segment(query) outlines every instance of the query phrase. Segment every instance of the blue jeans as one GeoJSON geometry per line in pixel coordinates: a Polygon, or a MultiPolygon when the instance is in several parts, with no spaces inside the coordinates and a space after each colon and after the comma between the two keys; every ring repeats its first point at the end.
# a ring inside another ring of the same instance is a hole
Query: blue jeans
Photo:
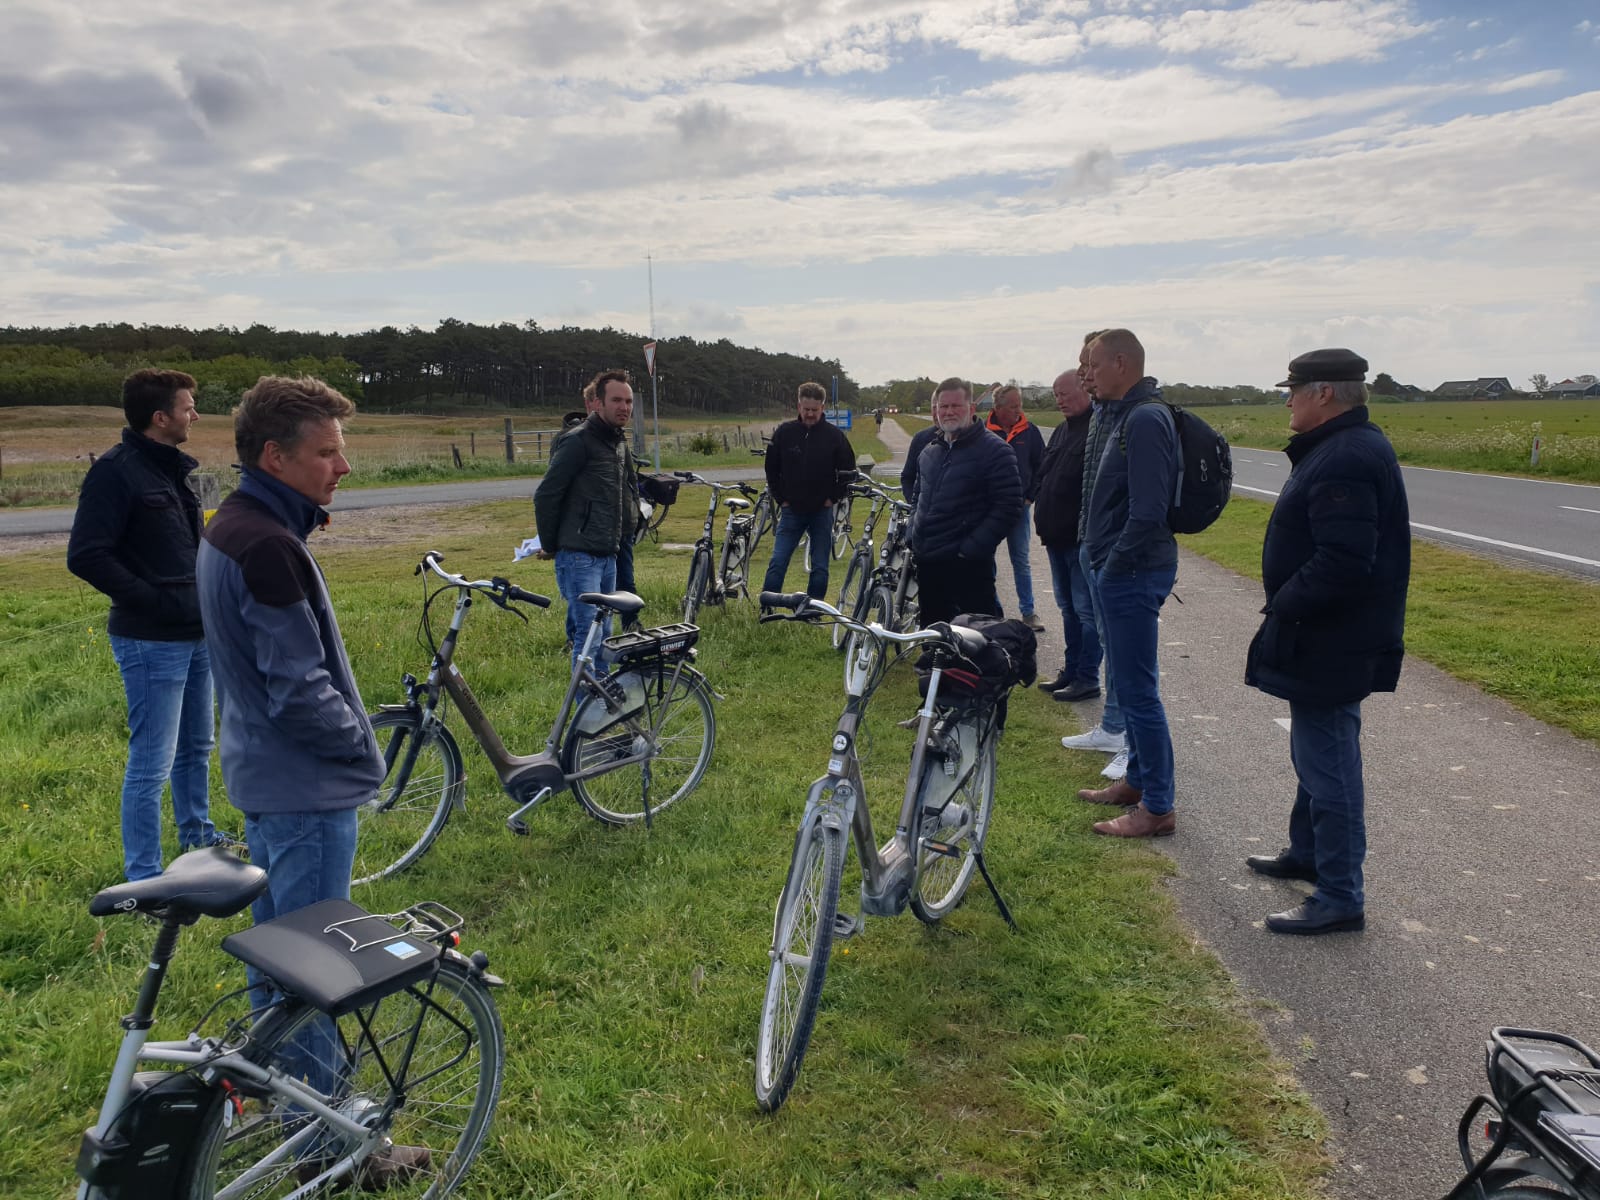
{"type": "Polygon", "coordinates": [[[1021,614],[1024,618],[1035,613],[1034,598],[1030,562],[1030,543],[1032,534],[1031,503],[1026,503],[1017,522],[1007,535],[1007,546],[1021,614]]]}
{"type": "Polygon", "coordinates": [[[217,836],[207,808],[209,760],[214,743],[213,687],[205,641],[156,641],[113,636],[109,640],[124,683],[130,732],[129,753],[121,796],[121,823],[125,873],[130,882],[162,874],[161,801],[163,788],[169,781],[180,846],[208,846],[217,836]]]}
{"type": "Polygon", "coordinates": [[[1313,897],[1337,912],[1356,913],[1364,910],[1363,867],[1366,845],[1362,765],[1359,742],[1361,722],[1359,702],[1333,706],[1291,705],[1290,750],[1299,783],[1290,818],[1289,857],[1301,863],[1314,865],[1318,879],[1313,897]]]}
{"type": "Polygon", "coordinates": [[[1159,815],[1170,812],[1174,804],[1174,767],[1171,737],[1159,692],[1159,611],[1175,580],[1176,566],[1122,575],[1099,571],[1096,576],[1102,610],[1108,662],[1114,674],[1128,745],[1127,784],[1142,792],[1147,811],[1159,815]]]}
{"type": "Polygon", "coordinates": [[[789,507],[781,508],[774,538],[773,551],[763,582],[763,590],[781,593],[790,561],[803,535],[809,535],[811,543],[811,565],[806,592],[813,598],[826,598],[828,586],[832,528],[835,509],[831,506],[825,506],[813,513],[802,514],[789,507]]]}
{"type": "MultiPolygon", "coordinates": [[[[580,602],[577,597],[586,592],[610,592],[616,588],[616,557],[595,555],[580,551],[557,551],[554,562],[557,585],[567,604],[566,631],[572,646],[572,664],[576,663],[597,611],[594,606],[580,602]]],[[[602,631],[602,638],[611,634],[609,616],[602,631]]],[[[599,667],[599,652],[597,646],[596,663],[599,667]]]]}
{"type": "Polygon", "coordinates": [[[1113,651],[1107,633],[1101,594],[1085,545],[1079,546],[1079,568],[1087,584],[1091,609],[1105,668],[1104,699],[1101,726],[1109,734],[1125,733],[1125,724],[1113,669],[1113,651]]]}
{"type": "Polygon", "coordinates": [[[1062,616],[1066,647],[1064,671],[1069,683],[1092,683],[1098,685],[1102,649],[1095,623],[1090,581],[1081,561],[1078,546],[1045,547],[1051,572],[1054,598],[1062,616]]]}
{"type": "MultiPolygon", "coordinates": [[[[354,807],[344,810],[246,814],[245,834],[253,864],[268,871],[268,889],[252,903],[252,918],[257,925],[327,899],[348,899],[357,839],[358,815],[354,807]]],[[[278,1065],[293,1077],[305,1079],[310,1086],[328,1095],[336,1090],[339,1055],[333,1023],[322,1019],[304,1028],[278,1065]]],[[[258,1011],[274,1001],[277,992],[255,968],[247,968],[252,1006],[258,1011]]]]}

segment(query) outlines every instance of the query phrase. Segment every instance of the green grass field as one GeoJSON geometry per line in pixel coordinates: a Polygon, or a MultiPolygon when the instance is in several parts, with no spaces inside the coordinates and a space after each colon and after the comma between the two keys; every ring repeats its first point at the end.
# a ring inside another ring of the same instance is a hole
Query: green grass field
{"type": "MultiPolygon", "coordinates": [[[[1002,754],[990,864],[1022,927],[1010,934],[980,884],[940,929],[881,919],[834,955],[812,1048],[793,1096],[775,1118],[758,1114],[751,1090],[752,1059],[772,918],[807,785],[821,772],[842,696],[839,661],[821,628],[757,624],[750,605],[704,613],[700,665],[720,692],[718,750],[701,790],[662,817],[654,832],[603,829],[562,798],[535,814],[531,838],[515,839],[500,823],[508,808],[476,748],[467,747],[468,804],[417,868],[360,898],[379,908],[435,897],[469,917],[468,946],[485,948],[510,985],[497,994],[508,1035],[507,1083],[489,1146],[459,1194],[465,1196],[850,1197],[1313,1197],[1322,1157],[1320,1119],[1271,1055],[1224,973],[1183,931],[1158,880],[1171,868],[1161,854],[1091,836],[1091,807],[1066,799],[1100,764],[1040,750],[1067,729],[1061,709],[1035,690],[1016,696],[1002,754]]],[[[10,716],[0,736],[0,869],[8,883],[0,955],[0,1194],[67,1197],[78,1135],[90,1121],[148,945],[148,925],[86,916],[89,894],[119,878],[118,791],[124,753],[123,698],[104,634],[104,600],[66,575],[57,553],[8,557],[0,590],[0,696],[10,716]]],[[[426,666],[413,635],[420,593],[410,567],[431,546],[467,575],[506,573],[526,588],[553,591],[549,564],[508,562],[526,520],[525,503],[452,509],[421,535],[396,527],[388,544],[325,551],[322,558],[367,703],[397,700],[399,674],[426,666]]],[[[523,623],[485,605],[474,609],[457,659],[514,750],[532,748],[557,703],[565,668],[559,607],[523,623]]],[[[243,974],[216,946],[235,919],[187,932],[156,1034],[173,1036],[243,974]]],[[[916,705],[904,668],[880,694],[865,738],[869,792],[881,828],[898,806],[911,736],[893,725],[916,705]]],[[[638,560],[648,619],[672,620],[688,556],[648,545],[638,560]]],[[[698,517],[683,504],[662,541],[691,541],[698,517]]]]}

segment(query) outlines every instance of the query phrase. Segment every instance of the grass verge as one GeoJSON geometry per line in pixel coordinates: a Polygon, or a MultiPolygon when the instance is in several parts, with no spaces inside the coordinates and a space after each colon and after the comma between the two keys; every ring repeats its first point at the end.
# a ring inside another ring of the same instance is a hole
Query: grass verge
{"type": "MultiPolygon", "coordinates": [[[[1321,1163],[1320,1120],[1274,1062],[1219,966],[1189,943],[1155,879],[1168,868],[1160,855],[1090,836],[1090,808],[1061,798],[1092,780],[1100,758],[1041,752],[1062,732],[1059,708],[1035,690],[1016,696],[1002,753],[990,864],[1023,929],[1009,934],[980,885],[940,928],[879,919],[833,957],[814,1043],[794,1095],[774,1119],[757,1114],[749,1082],[768,936],[806,786],[822,769],[841,698],[840,665],[822,629],[756,623],[750,605],[704,613],[701,667],[721,693],[717,755],[700,790],[645,831],[603,829],[562,798],[535,814],[531,838],[515,839],[500,824],[507,807],[476,747],[467,746],[468,803],[417,868],[359,898],[377,908],[436,897],[469,917],[468,945],[485,948],[510,985],[497,995],[508,1033],[508,1079],[489,1147],[459,1193],[462,1197],[593,1196],[1258,1197],[1312,1197],[1321,1163]]],[[[124,753],[123,698],[103,632],[103,600],[70,580],[56,555],[12,556],[0,586],[0,696],[11,718],[0,735],[0,868],[10,887],[0,923],[0,1130],[0,1193],[65,1197],[78,1135],[90,1120],[151,934],[143,923],[87,918],[87,896],[119,877],[117,798],[124,753]]],[[[525,588],[553,591],[550,564],[507,562],[526,520],[525,502],[463,509],[472,516],[419,533],[397,526],[394,546],[327,550],[322,558],[367,703],[397,699],[399,673],[425,665],[412,636],[420,593],[409,567],[431,545],[467,575],[506,573],[525,588]]],[[[459,663],[514,750],[537,743],[558,701],[564,662],[560,608],[522,622],[479,605],[463,637],[459,663]]],[[[232,923],[207,922],[186,933],[156,1035],[173,1035],[243,973],[216,946],[232,923]]],[[[910,741],[893,723],[916,705],[904,668],[879,695],[865,737],[869,791],[881,830],[898,805],[910,741]]],[[[650,620],[672,620],[688,556],[647,544],[637,560],[650,620]]],[[[675,514],[661,541],[692,541],[699,518],[675,514]]]]}

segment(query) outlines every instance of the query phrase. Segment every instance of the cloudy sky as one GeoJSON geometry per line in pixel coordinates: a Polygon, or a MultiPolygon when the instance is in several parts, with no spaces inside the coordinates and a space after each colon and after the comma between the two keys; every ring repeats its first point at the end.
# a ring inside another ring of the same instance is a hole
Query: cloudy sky
{"type": "Polygon", "coordinates": [[[1350,345],[1405,382],[1600,371],[1600,0],[651,0],[240,0],[205,6],[179,0],[2,0],[0,29],[0,325],[135,321],[355,330],[444,319],[650,328],[645,254],[653,256],[656,331],[836,357],[863,384],[920,374],[1047,380],[1074,358],[1082,330],[1123,323],[1142,334],[1155,375],[1196,383],[1274,383],[1291,355],[1319,345],[1350,345]]]}

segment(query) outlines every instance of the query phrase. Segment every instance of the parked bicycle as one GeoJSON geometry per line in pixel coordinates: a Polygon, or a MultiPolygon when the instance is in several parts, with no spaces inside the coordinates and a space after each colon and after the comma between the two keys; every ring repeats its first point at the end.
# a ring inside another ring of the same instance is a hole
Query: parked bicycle
{"type": "Polygon", "coordinates": [[[692,664],[699,629],[685,623],[632,631],[602,641],[607,614],[635,615],[645,603],[632,593],[584,593],[579,599],[597,608],[542,751],[527,756],[510,753],[455,662],[460,638],[475,593],[510,612],[520,603],[546,607],[551,601],[499,578],[471,581],[442,569],[440,553],[429,550],[413,573],[430,573],[445,582],[424,600],[421,628],[432,658],[426,679],[404,675],[405,703],[382,706],[371,716],[388,771],[375,797],[360,808],[354,883],[361,884],[396,873],[420,859],[444,827],[453,809],[465,809],[465,773],[461,753],[445,721],[445,697],[454,703],[516,808],[505,822],[514,833],[527,834],[526,816],[543,802],[570,789],[589,814],[608,825],[644,823],[694,790],[709,764],[715,741],[714,692],[692,664]],[[432,601],[449,590],[455,593],[454,610],[446,636],[435,645],[428,614],[432,601]],[[595,665],[602,651],[616,672],[604,675],[595,665]]]}
{"type": "MultiPolygon", "coordinates": [[[[893,498],[888,491],[864,475],[858,475],[856,482],[852,484],[847,502],[852,504],[858,499],[866,499],[868,505],[860,536],[856,541],[835,604],[840,611],[854,615],[857,603],[865,588],[874,565],[874,535],[878,521],[893,498]]],[[[836,649],[842,649],[847,641],[848,629],[844,624],[832,623],[833,644],[836,649]]]]}
{"type": "MultiPolygon", "coordinates": [[[[851,614],[852,621],[861,625],[876,623],[897,632],[917,629],[919,622],[919,597],[914,560],[909,541],[912,506],[891,498],[887,500],[889,515],[877,563],[857,598],[851,614]]],[[[852,633],[846,639],[846,678],[854,670],[873,677],[888,666],[888,653],[899,653],[899,647],[888,646],[881,640],[852,633]]]]}
{"type": "MultiPolygon", "coordinates": [[[[751,514],[751,524],[747,564],[754,559],[761,540],[774,529],[778,519],[778,506],[767,489],[763,488],[756,499],[751,514]]],[[[764,458],[766,451],[764,448],[750,451],[757,457],[764,458]]],[[[763,435],[763,440],[770,440],[763,435]]],[[[747,576],[750,571],[747,565],[747,576]]]]}
{"type": "Polygon", "coordinates": [[[751,540],[754,530],[751,500],[761,494],[744,482],[723,483],[707,479],[688,471],[676,471],[676,475],[684,481],[708,487],[711,491],[706,518],[700,538],[695,542],[682,609],[684,622],[693,623],[703,605],[723,605],[727,599],[748,595],[748,574],[751,540]],[[725,503],[729,510],[721,554],[713,573],[715,521],[720,503],[725,503]],[[723,493],[738,491],[746,498],[732,497],[722,501],[723,493]]]}
{"type": "Polygon", "coordinates": [[[1447,1195],[1447,1200],[1501,1200],[1570,1197],[1600,1200],[1600,1055],[1576,1039],[1558,1033],[1503,1027],[1494,1029],[1485,1047],[1485,1068],[1491,1092],[1477,1096],[1467,1108],[1458,1126],[1458,1145],[1467,1173],[1447,1195]],[[1473,1151],[1478,1122],[1485,1116],[1483,1131],[1489,1145],[1480,1153],[1473,1151]]]}
{"type": "Polygon", "coordinates": [[[391,915],[374,915],[345,900],[327,900],[227,937],[222,948],[263,975],[271,1001],[229,1021],[218,1015],[248,1003],[244,988],[218,1000],[182,1041],[148,1041],[158,999],[182,929],[204,917],[225,918],[243,911],[267,886],[267,873],[215,847],[179,856],[161,876],[107,888],[90,901],[92,915],[143,914],[160,924],[134,1009],[122,1022],[122,1041],[95,1125],[83,1137],[76,1166],[80,1200],[279,1198],[292,1200],[354,1187],[434,1200],[454,1190],[484,1144],[500,1096],[505,1035],[489,989],[501,985],[482,950],[466,956],[456,949],[463,920],[440,904],[424,903],[391,915]]]}
{"type": "Polygon", "coordinates": [[[895,916],[909,907],[920,920],[934,924],[960,905],[975,871],[981,872],[1008,923],[1012,920],[989,875],[982,856],[994,801],[996,748],[1002,732],[999,702],[1008,688],[958,699],[941,686],[946,670],[980,656],[988,641],[977,631],[941,623],[929,629],[902,633],[852,620],[827,603],[804,595],[762,592],[761,605],[793,613],[773,613],[762,620],[789,620],[819,614],[848,625],[856,636],[904,646],[928,645],[930,671],[904,794],[893,837],[877,849],[858,753],[858,734],[877,681],[875,674],[846,672],[846,704],[832,735],[826,773],[811,786],[797,833],[790,868],[776,907],[768,980],[760,1017],[756,1056],[755,1093],[761,1109],[776,1111],[792,1088],[808,1045],[834,940],[851,937],[862,928],[860,917],[838,912],[839,896],[849,830],[863,871],[859,904],[862,915],[895,916]]]}

